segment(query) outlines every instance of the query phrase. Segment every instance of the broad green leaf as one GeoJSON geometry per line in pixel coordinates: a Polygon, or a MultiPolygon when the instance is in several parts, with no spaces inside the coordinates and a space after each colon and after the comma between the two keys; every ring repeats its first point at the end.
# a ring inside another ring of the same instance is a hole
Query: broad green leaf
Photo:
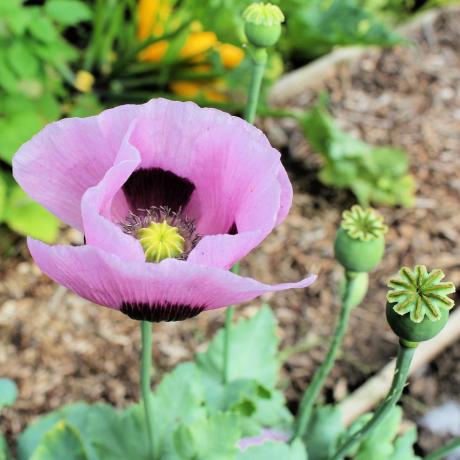
{"type": "Polygon", "coordinates": [[[13,460],[13,459],[10,452],[5,438],[0,433],[0,460],[13,460]]]}
{"type": "Polygon", "coordinates": [[[309,423],[304,440],[308,451],[309,457],[315,460],[326,460],[336,450],[340,436],[345,428],[342,421],[342,415],[338,407],[330,405],[324,406],[317,406],[309,423]]]}
{"type": "MultiPolygon", "coordinates": [[[[269,441],[257,446],[251,447],[238,454],[237,460],[308,460],[306,448],[300,440],[296,440],[291,445],[279,442],[269,441]]],[[[311,457],[312,460],[316,460],[316,457],[311,457]]]]}
{"type": "Polygon", "coordinates": [[[387,460],[393,452],[393,441],[396,436],[402,417],[402,411],[400,407],[396,406],[390,411],[380,423],[361,443],[354,458],[356,460],[387,460]]]}
{"type": "Polygon", "coordinates": [[[91,445],[96,453],[98,459],[123,460],[130,458],[138,460],[149,460],[148,443],[148,436],[145,425],[143,407],[139,405],[133,406],[122,412],[116,411],[113,407],[100,404],[97,411],[93,407],[88,416],[88,424],[84,427],[79,427],[85,438],[91,445]]]}
{"type": "Polygon", "coordinates": [[[76,0],[48,0],[45,5],[45,10],[49,17],[61,24],[65,26],[69,26],[77,24],[84,21],[89,21],[92,17],[92,12],[88,5],[82,1],[76,0]]]}
{"type": "Polygon", "coordinates": [[[4,221],[3,220],[4,213],[6,204],[7,188],[7,182],[5,176],[0,171],[0,222],[4,221]]]}
{"type": "Polygon", "coordinates": [[[85,451],[83,442],[79,434],[75,429],[68,425],[64,421],[60,421],[49,431],[45,435],[37,448],[32,455],[31,460],[89,460],[89,458],[85,451]]]}
{"type": "Polygon", "coordinates": [[[186,426],[193,424],[195,419],[202,418],[205,414],[204,402],[205,404],[204,389],[197,368],[193,363],[185,363],[176,367],[173,372],[165,376],[156,390],[154,394],[153,401],[154,413],[158,414],[154,419],[154,445],[156,456],[159,458],[172,450],[172,438],[175,428],[182,424],[186,426]]]}
{"type": "Polygon", "coordinates": [[[38,113],[31,111],[26,112],[10,114],[2,120],[0,117],[0,159],[10,164],[14,154],[21,145],[32,137],[43,125],[42,119],[38,113]]]}
{"type": "MultiPolygon", "coordinates": [[[[64,424],[72,427],[81,431],[83,428],[88,426],[88,422],[91,412],[99,410],[100,405],[91,406],[84,403],[75,403],[61,408],[46,415],[40,418],[29,426],[19,437],[18,442],[18,447],[17,451],[19,460],[29,460],[32,456],[39,445],[41,445],[48,433],[60,422],[65,422],[64,424]]],[[[99,460],[94,457],[89,460],[99,460]]]]}
{"type": "Polygon", "coordinates": [[[335,121],[327,112],[323,103],[319,103],[299,119],[308,140],[316,152],[322,155],[325,164],[319,174],[320,180],[327,185],[340,188],[348,188],[354,193],[360,203],[365,206],[374,203],[392,206],[398,205],[409,206],[414,205],[415,185],[413,177],[407,174],[408,166],[408,159],[406,153],[399,149],[391,147],[375,147],[359,140],[340,129],[335,121]]]}
{"type": "MultiPolygon", "coordinates": [[[[268,306],[263,306],[255,317],[248,320],[240,319],[237,324],[232,326],[232,339],[230,344],[229,361],[229,369],[230,381],[241,379],[252,379],[257,381],[267,388],[272,388],[276,385],[279,369],[279,363],[277,357],[278,340],[276,334],[276,323],[273,314],[268,306]]],[[[224,331],[220,330],[211,342],[207,351],[198,355],[196,361],[199,369],[207,376],[217,381],[222,380],[223,370],[223,363],[224,331]]]]}
{"type": "Polygon", "coordinates": [[[53,42],[59,40],[59,34],[54,25],[52,21],[48,17],[41,15],[30,24],[28,28],[32,36],[38,40],[47,43],[53,42]]]}
{"type": "Polygon", "coordinates": [[[17,398],[18,391],[15,382],[10,379],[4,378],[0,378],[0,409],[5,406],[9,406],[13,405],[17,398]]]}
{"type": "Polygon", "coordinates": [[[397,438],[394,444],[394,449],[392,455],[386,460],[422,460],[419,456],[415,455],[414,448],[413,447],[417,440],[417,432],[416,427],[407,431],[402,435],[397,438]]]}
{"type": "Polygon", "coordinates": [[[165,458],[171,459],[175,458],[183,460],[195,459],[206,460],[234,460],[238,452],[237,443],[241,437],[241,433],[238,426],[239,419],[236,414],[228,413],[217,413],[210,416],[202,415],[189,425],[183,425],[179,427],[174,435],[174,449],[177,456],[173,454],[165,458]]]}
{"type": "Polygon", "coordinates": [[[59,229],[59,220],[52,214],[40,205],[32,200],[18,185],[15,185],[9,193],[5,212],[4,219],[8,226],[13,230],[21,234],[30,236],[48,243],[54,242],[57,237],[59,229]]]}
{"type": "Polygon", "coordinates": [[[17,79],[9,65],[7,61],[6,49],[2,49],[0,41],[0,89],[2,88],[4,90],[11,93],[15,92],[17,88],[17,79]]]}
{"type": "Polygon", "coordinates": [[[32,78],[38,75],[39,68],[39,62],[34,54],[30,50],[29,42],[25,40],[15,40],[13,44],[6,50],[9,65],[20,78],[32,78]]]}

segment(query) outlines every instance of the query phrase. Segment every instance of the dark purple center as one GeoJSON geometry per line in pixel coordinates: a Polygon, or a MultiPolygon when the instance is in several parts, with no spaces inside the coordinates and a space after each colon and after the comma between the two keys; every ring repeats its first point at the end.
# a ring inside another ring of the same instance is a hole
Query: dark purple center
{"type": "Polygon", "coordinates": [[[204,307],[194,307],[187,305],[166,303],[159,305],[151,305],[143,303],[123,303],[121,307],[121,312],[136,320],[153,322],[170,321],[178,321],[188,319],[196,316],[204,310],[204,307]]]}
{"type": "Polygon", "coordinates": [[[195,188],[194,184],[190,180],[181,177],[171,172],[158,168],[151,168],[149,169],[140,169],[134,172],[123,186],[123,190],[131,210],[135,212],[139,210],[145,210],[154,207],[168,207],[172,212],[177,212],[185,208],[189,201],[195,188]]]}

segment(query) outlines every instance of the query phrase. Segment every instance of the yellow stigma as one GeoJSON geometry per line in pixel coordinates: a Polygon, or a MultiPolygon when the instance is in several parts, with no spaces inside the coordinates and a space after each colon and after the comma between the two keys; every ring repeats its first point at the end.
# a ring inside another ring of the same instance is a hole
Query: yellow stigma
{"type": "Polygon", "coordinates": [[[148,227],[140,229],[137,234],[137,236],[144,250],[147,263],[148,262],[159,262],[167,258],[175,258],[184,252],[185,239],[179,233],[178,228],[171,226],[164,220],[163,222],[159,223],[152,222],[148,227]]]}

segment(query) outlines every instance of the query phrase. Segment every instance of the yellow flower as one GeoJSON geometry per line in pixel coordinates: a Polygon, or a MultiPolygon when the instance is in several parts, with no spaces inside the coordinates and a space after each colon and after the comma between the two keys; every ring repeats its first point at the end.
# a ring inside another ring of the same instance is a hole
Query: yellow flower
{"type": "Polygon", "coordinates": [[[79,70],[76,75],[74,83],[74,87],[80,91],[81,92],[85,93],[90,92],[95,82],[95,77],[89,72],[85,70],[79,70]]]}
{"type": "Polygon", "coordinates": [[[169,0],[139,0],[138,7],[138,38],[143,41],[152,35],[162,35],[165,29],[165,25],[171,13],[171,5],[169,0]]]}
{"type": "Polygon", "coordinates": [[[213,32],[205,31],[203,32],[193,32],[188,36],[186,41],[179,54],[181,58],[185,59],[194,58],[198,58],[202,57],[205,53],[214,47],[218,42],[216,34],[213,32]]]}
{"type": "Polygon", "coordinates": [[[218,51],[222,62],[225,68],[232,69],[236,67],[240,64],[244,57],[244,51],[240,48],[231,44],[221,43],[218,47],[218,51]]]}
{"type": "Polygon", "coordinates": [[[210,101],[219,102],[225,102],[229,100],[225,93],[219,90],[219,84],[224,82],[215,80],[211,82],[177,81],[170,83],[170,88],[175,94],[184,98],[193,99],[200,97],[204,98],[210,101]]]}

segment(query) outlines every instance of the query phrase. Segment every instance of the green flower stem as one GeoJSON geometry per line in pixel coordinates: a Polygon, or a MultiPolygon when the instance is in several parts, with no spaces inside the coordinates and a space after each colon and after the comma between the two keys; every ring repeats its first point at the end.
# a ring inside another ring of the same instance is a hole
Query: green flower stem
{"type": "MultiPolygon", "coordinates": [[[[247,103],[245,113],[246,122],[253,123],[256,114],[261,85],[267,61],[267,52],[264,48],[254,50],[253,55],[253,65],[247,103]]],[[[224,351],[223,374],[223,383],[225,384],[229,382],[230,376],[230,354],[231,332],[235,307],[228,307],[226,313],[224,336],[224,351]]],[[[239,271],[239,262],[233,266],[231,271],[237,274],[239,271]]]]}
{"type": "Polygon", "coordinates": [[[338,323],[334,332],[332,341],[325,359],[315,373],[311,382],[302,399],[299,411],[299,414],[292,440],[299,438],[305,433],[312,414],[313,406],[333,366],[344,337],[353,305],[353,294],[356,282],[355,277],[347,271],[346,276],[346,283],[342,306],[338,323]]]}
{"type": "Polygon", "coordinates": [[[152,324],[147,321],[142,321],[141,324],[142,348],[141,363],[141,390],[148,435],[149,445],[149,459],[154,460],[154,437],[153,414],[153,404],[151,390],[152,364],[152,324]]]}
{"type": "Polygon", "coordinates": [[[261,86],[267,61],[267,51],[263,48],[253,50],[252,58],[253,64],[250,85],[245,113],[246,122],[253,123],[256,115],[261,86]]]}
{"type": "Polygon", "coordinates": [[[424,460],[440,460],[444,458],[451,452],[458,448],[460,448],[460,437],[457,437],[443,447],[433,452],[424,458],[426,459],[424,460]]]}
{"type": "Polygon", "coordinates": [[[392,408],[396,405],[400,398],[407,380],[411,363],[417,347],[407,347],[400,343],[398,354],[392,385],[387,396],[378,408],[367,424],[357,432],[348,438],[331,458],[333,460],[341,460],[355,447],[362,441],[365,436],[369,435],[372,430],[378,426],[392,408]]]}
{"type": "MultiPolygon", "coordinates": [[[[231,332],[232,327],[235,307],[231,306],[227,308],[226,313],[224,335],[224,351],[223,374],[223,383],[225,384],[229,383],[230,379],[230,354],[231,332]]],[[[238,274],[239,270],[239,263],[236,263],[231,270],[232,273],[238,274]]]]}

